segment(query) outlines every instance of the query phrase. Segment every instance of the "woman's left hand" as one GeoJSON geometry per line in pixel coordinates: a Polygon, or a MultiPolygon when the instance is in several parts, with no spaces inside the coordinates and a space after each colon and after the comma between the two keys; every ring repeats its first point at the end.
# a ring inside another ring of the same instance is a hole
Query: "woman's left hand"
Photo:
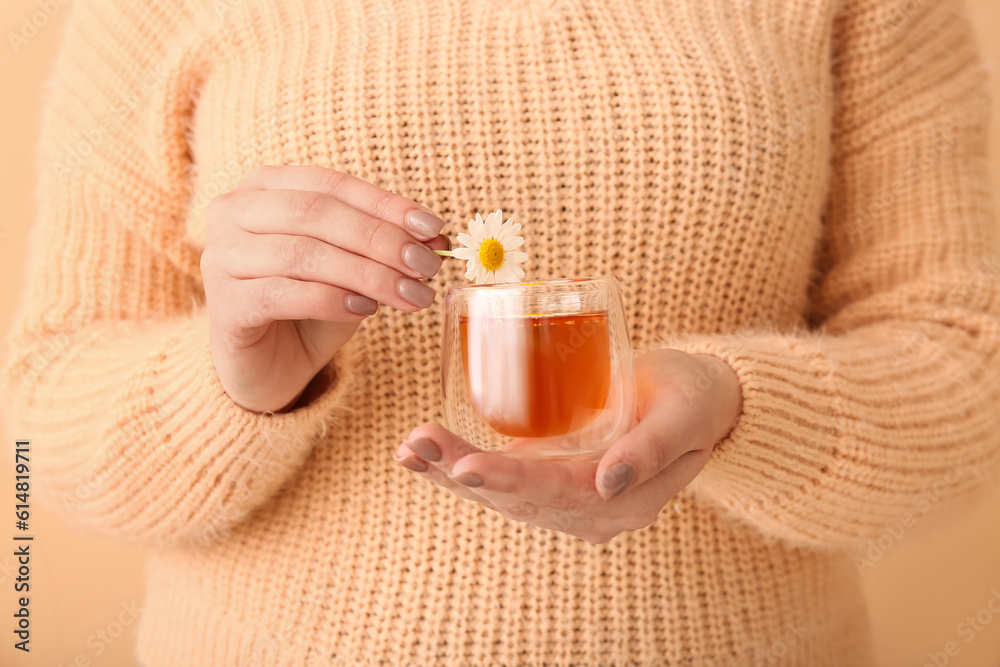
{"type": "Polygon", "coordinates": [[[645,528],[654,520],[663,506],[699,474],[714,447],[731,429],[742,411],[742,392],[736,373],[720,358],[668,349],[645,353],[635,360],[638,426],[611,445],[599,460],[544,460],[521,458],[477,449],[438,424],[426,424],[414,429],[397,451],[394,459],[405,467],[464,498],[471,499],[510,518],[576,536],[592,543],[605,543],[624,531],[645,528]]]}

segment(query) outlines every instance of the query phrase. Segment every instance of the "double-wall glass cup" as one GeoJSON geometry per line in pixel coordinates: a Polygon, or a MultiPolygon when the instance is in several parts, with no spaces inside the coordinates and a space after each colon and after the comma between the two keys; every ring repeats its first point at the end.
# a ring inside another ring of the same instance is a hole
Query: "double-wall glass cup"
{"type": "Polygon", "coordinates": [[[484,450],[502,450],[510,455],[537,458],[594,458],[636,424],[635,387],[631,349],[618,282],[612,276],[511,284],[453,286],[446,292],[442,369],[445,414],[448,428],[472,444],[484,450]]]}

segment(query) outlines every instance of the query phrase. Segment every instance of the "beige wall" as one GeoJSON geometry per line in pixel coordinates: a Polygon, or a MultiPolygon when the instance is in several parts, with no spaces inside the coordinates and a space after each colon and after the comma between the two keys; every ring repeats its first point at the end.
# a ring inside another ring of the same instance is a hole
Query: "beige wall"
{"type": "MultiPolygon", "coordinates": [[[[0,462],[0,516],[6,517],[0,532],[0,660],[1,665],[47,666],[77,664],[104,667],[130,665],[135,624],[125,606],[142,601],[142,549],[91,538],[68,530],[36,504],[32,510],[33,543],[32,580],[32,651],[29,656],[13,650],[11,630],[14,606],[13,509],[12,434],[5,434],[0,462]]],[[[863,579],[869,595],[882,667],[925,664],[928,652],[941,652],[949,640],[957,643],[960,652],[947,663],[959,667],[994,667],[1000,664],[1000,614],[970,639],[956,627],[986,605],[994,589],[1000,589],[1000,486],[976,508],[958,516],[923,519],[892,545],[883,558],[866,570],[863,579]]],[[[41,84],[51,62],[66,9],[58,0],[49,0],[56,15],[15,53],[7,34],[21,31],[23,18],[37,14],[42,0],[4,0],[0,13],[3,43],[0,47],[4,121],[0,129],[0,201],[4,210],[0,222],[0,267],[4,267],[0,297],[0,332],[7,328],[21,281],[26,232],[33,217],[30,152],[37,134],[41,84]]],[[[996,0],[969,0],[980,34],[980,44],[993,72],[1000,72],[1000,2],[996,0]]],[[[993,79],[996,102],[992,148],[995,163],[1000,157],[1000,76],[993,79]]],[[[1000,193],[1000,169],[994,171],[994,192],[1000,193]]]]}

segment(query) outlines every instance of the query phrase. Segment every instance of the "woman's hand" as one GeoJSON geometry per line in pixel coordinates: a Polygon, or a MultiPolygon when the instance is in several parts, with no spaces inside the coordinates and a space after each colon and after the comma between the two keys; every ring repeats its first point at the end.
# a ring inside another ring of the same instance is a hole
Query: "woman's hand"
{"type": "Polygon", "coordinates": [[[400,464],[464,498],[470,499],[512,518],[544,528],[561,531],[594,543],[604,543],[624,531],[648,527],[666,503],[699,474],[716,443],[728,434],[742,411],[742,392],[736,373],[717,357],[687,354],[676,350],[659,350],[642,355],[636,361],[639,425],[608,448],[599,461],[564,461],[523,459],[477,449],[437,424],[425,424],[413,430],[394,456],[400,464]]]}
{"type": "Polygon", "coordinates": [[[353,335],[363,320],[377,311],[379,301],[409,313],[430,306],[436,293],[419,280],[436,274],[442,261],[431,249],[445,249],[448,240],[438,235],[444,222],[414,202],[339,171],[309,166],[280,166],[256,168],[236,189],[213,200],[206,211],[208,239],[201,260],[208,309],[212,358],[225,391],[238,404],[257,413],[291,408],[313,377],[353,335]]]}

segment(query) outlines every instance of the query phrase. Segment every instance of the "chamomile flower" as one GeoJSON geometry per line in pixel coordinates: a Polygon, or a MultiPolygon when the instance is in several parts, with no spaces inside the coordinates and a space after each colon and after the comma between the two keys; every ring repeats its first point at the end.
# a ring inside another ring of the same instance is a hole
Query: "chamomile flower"
{"type": "Polygon", "coordinates": [[[458,233],[458,241],[465,247],[452,250],[452,256],[467,261],[466,278],[472,279],[478,284],[502,282],[519,282],[526,273],[519,265],[529,258],[525,252],[515,250],[523,244],[524,239],[517,235],[521,227],[520,223],[512,223],[513,218],[503,222],[502,209],[489,214],[484,221],[478,212],[475,219],[469,221],[469,234],[458,233]]]}

